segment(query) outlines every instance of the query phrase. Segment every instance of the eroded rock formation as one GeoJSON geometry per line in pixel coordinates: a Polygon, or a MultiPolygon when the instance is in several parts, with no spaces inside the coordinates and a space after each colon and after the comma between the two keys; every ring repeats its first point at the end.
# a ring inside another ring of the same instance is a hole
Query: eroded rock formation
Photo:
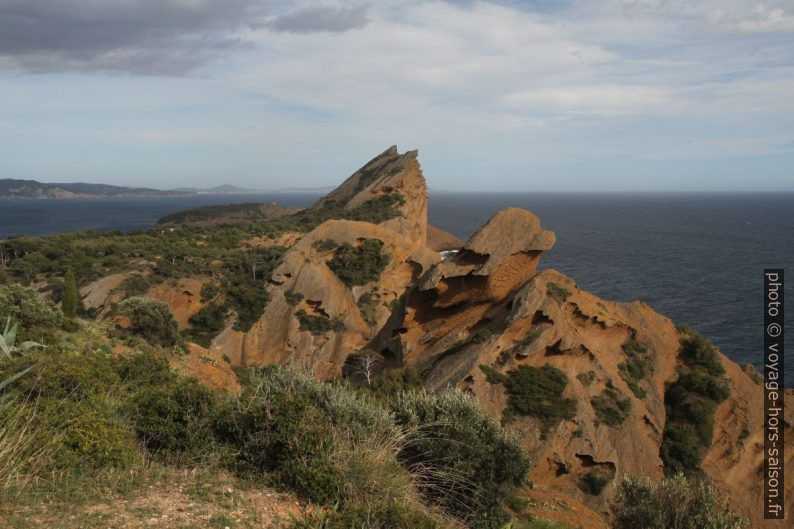
{"type": "MultiPolygon", "coordinates": [[[[263,287],[270,299],[264,313],[248,332],[235,331],[231,323],[213,342],[207,354],[242,365],[295,364],[324,379],[341,375],[349,356],[365,349],[378,353],[386,367],[406,366],[417,371],[431,390],[454,386],[473,393],[487,412],[500,419],[521,438],[535,460],[531,478],[548,493],[606,515],[618,484],[625,474],[661,478],[664,471],[660,450],[666,424],[665,391],[677,379],[682,360],[681,333],[672,322],[642,302],[619,303],[603,300],[578,288],[573,280],[551,269],[538,271],[541,254],[555,245],[555,234],[542,228],[539,219],[528,211],[513,208],[498,212],[465,245],[427,229],[427,190],[415,150],[400,155],[393,146],[350,176],[341,186],[313,206],[314,211],[334,209],[349,211],[384,196],[396,213],[378,224],[353,220],[328,220],[309,233],[285,232],[274,239],[250,240],[249,245],[289,245],[289,250],[263,287]],[[564,376],[564,388],[557,398],[571,407],[556,420],[515,412],[506,380],[523,368],[553,368],[564,376]],[[356,281],[336,273],[330,262],[340,256],[340,247],[351,253],[370,244],[382,261],[375,276],[356,281]],[[461,250],[442,262],[437,251],[452,248],[461,250]],[[642,376],[631,374],[630,363],[642,361],[642,376]],[[445,247],[429,244],[432,239],[446,239],[445,247]]],[[[731,395],[717,406],[713,438],[700,467],[727,495],[732,509],[751,519],[754,527],[785,527],[786,522],[763,522],[761,505],[762,431],[762,388],[752,375],[719,353],[731,395]]],[[[171,305],[182,328],[199,308],[200,280],[178,283],[173,293],[162,285],[149,293],[171,305]]],[[[118,299],[117,288],[126,276],[118,274],[99,280],[82,291],[85,305],[104,314],[118,299]]],[[[788,409],[785,416],[788,443],[784,458],[790,466],[794,458],[794,411],[788,409]]],[[[788,511],[794,512],[794,485],[788,485],[788,511]]],[[[194,347],[198,359],[205,354],[194,347]]]]}

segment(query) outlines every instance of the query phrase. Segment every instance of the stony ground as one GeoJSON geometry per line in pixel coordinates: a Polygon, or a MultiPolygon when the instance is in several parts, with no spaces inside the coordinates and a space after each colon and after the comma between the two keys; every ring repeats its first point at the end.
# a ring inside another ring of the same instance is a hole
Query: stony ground
{"type": "Polygon", "coordinates": [[[124,473],[117,471],[96,476],[58,477],[52,484],[40,483],[16,500],[0,505],[0,527],[12,529],[46,528],[51,529],[159,529],[214,529],[279,528],[294,517],[301,517],[308,508],[289,495],[280,493],[265,486],[241,481],[221,472],[196,470],[192,471],[153,467],[143,472],[124,473]]]}

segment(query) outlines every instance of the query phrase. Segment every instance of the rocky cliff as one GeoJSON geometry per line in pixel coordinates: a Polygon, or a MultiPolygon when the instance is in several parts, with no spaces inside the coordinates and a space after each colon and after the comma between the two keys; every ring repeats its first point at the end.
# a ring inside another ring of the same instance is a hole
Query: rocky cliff
{"type": "MultiPolygon", "coordinates": [[[[415,150],[400,155],[393,146],[363,166],[308,211],[332,217],[308,232],[287,231],[274,237],[248,240],[245,244],[288,246],[279,264],[261,285],[270,299],[263,313],[248,331],[237,331],[231,322],[210,344],[212,354],[240,365],[291,364],[306,368],[322,379],[341,376],[350,357],[370,350],[378,360],[377,369],[406,368],[416,371],[431,391],[453,386],[475,394],[483,408],[518,434],[534,459],[531,478],[548,493],[590,509],[592,515],[605,519],[622,476],[642,474],[658,479],[681,457],[682,446],[668,446],[672,436],[692,431],[691,423],[675,431],[678,409],[670,405],[673,388],[687,396],[684,377],[703,372],[720,392],[711,402],[699,395],[689,397],[706,409],[705,421],[714,423],[685,463],[697,466],[723,490],[733,509],[751,519],[754,527],[785,527],[786,522],[764,522],[761,518],[762,388],[755,374],[736,365],[699,338],[641,302],[615,303],[580,290],[573,280],[551,269],[539,270],[541,254],[554,246],[555,238],[532,213],[517,208],[500,211],[464,244],[427,227],[427,190],[415,150]],[[355,212],[374,206],[381,210],[377,223],[358,220],[355,212]],[[700,347],[713,365],[694,365],[688,348],[700,347]],[[460,251],[443,261],[437,251],[454,248],[460,251]]],[[[202,305],[199,300],[200,278],[155,287],[147,294],[169,303],[183,328],[202,305]]],[[[112,291],[124,278],[115,274],[83,289],[86,305],[103,314],[118,298],[112,291]]],[[[786,411],[787,463],[794,461],[794,413],[786,411]]],[[[794,490],[788,489],[789,512],[794,512],[794,490]]]]}

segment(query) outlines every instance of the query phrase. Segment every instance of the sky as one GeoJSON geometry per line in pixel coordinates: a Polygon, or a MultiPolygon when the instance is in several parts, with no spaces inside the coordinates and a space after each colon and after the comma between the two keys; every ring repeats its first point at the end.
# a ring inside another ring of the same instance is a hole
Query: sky
{"type": "Polygon", "coordinates": [[[427,1],[395,0],[328,2],[249,0],[0,0],[0,178],[20,178],[51,182],[81,181],[163,188],[231,184],[260,189],[334,185],[393,143],[402,151],[416,149],[430,187],[441,191],[794,191],[794,0],[645,0],[427,1]]]}

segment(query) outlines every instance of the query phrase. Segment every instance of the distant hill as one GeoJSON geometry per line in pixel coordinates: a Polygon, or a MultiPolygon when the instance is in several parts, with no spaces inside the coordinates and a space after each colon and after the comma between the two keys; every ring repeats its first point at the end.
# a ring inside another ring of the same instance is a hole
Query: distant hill
{"type": "Polygon", "coordinates": [[[206,189],[189,187],[181,187],[172,189],[169,191],[176,192],[200,193],[213,194],[238,194],[261,193],[264,191],[254,189],[244,188],[228,184],[226,184],[206,189]]]}
{"type": "Polygon", "coordinates": [[[257,220],[271,220],[297,213],[301,208],[285,208],[274,203],[270,204],[256,203],[243,203],[241,204],[211,205],[178,212],[161,218],[157,221],[156,226],[162,226],[193,225],[197,226],[224,225],[247,223],[257,220]]]}
{"type": "Polygon", "coordinates": [[[75,198],[110,197],[135,196],[173,196],[189,194],[189,192],[166,191],[149,188],[138,188],[101,184],[79,183],[44,183],[33,180],[5,179],[0,179],[0,198],[47,198],[52,199],[75,198]]]}

